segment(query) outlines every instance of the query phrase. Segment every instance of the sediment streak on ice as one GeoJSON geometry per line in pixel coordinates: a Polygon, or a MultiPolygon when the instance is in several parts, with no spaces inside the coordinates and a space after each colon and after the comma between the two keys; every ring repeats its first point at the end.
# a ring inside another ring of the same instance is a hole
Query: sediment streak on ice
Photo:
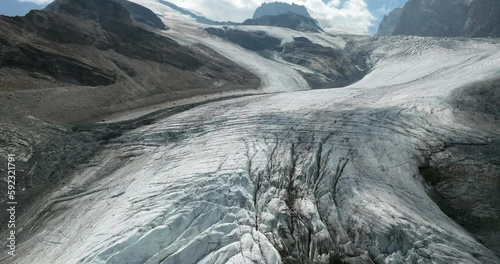
{"type": "MultiPolygon", "coordinates": [[[[410,261],[435,262],[494,263],[500,261],[494,254],[472,238],[470,234],[446,216],[428,196],[418,168],[431,151],[446,144],[477,144],[487,142],[492,135],[456,123],[447,98],[452,90],[474,81],[494,77],[500,70],[500,46],[494,42],[449,40],[449,46],[440,46],[434,39],[402,38],[379,40],[372,57],[375,69],[364,79],[348,88],[255,96],[208,104],[161,120],[129,132],[113,142],[75,174],[70,185],[38,202],[39,211],[24,219],[24,231],[32,235],[18,246],[21,253],[14,263],[194,263],[280,263],[285,258],[322,263],[340,252],[346,256],[378,258],[390,263],[410,261]],[[398,48],[391,46],[396,39],[398,48]]],[[[249,64],[260,65],[260,60],[254,58],[249,64]]],[[[277,80],[270,78],[270,87],[277,80]]]]}

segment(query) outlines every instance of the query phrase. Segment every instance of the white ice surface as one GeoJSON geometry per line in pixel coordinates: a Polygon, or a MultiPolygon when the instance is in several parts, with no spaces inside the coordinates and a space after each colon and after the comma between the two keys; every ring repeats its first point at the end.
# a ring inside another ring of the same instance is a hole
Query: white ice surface
{"type": "MultiPolygon", "coordinates": [[[[424,263],[494,263],[500,260],[444,214],[427,195],[417,171],[427,150],[444,143],[487,142],[489,135],[470,127],[456,123],[447,99],[452,90],[475,81],[500,76],[500,47],[499,43],[476,40],[448,40],[446,45],[436,39],[414,38],[388,38],[380,41],[372,58],[375,67],[363,80],[349,87],[338,89],[306,91],[254,96],[207,104],[126,133],[103,150],[73,175],[70,185],[40,200],[25,218],[22,232],[31,233],[30,237],[19,245],[20,255],[10,263],[261,263],[282,263],[278,250],[288,243],[280,231],[294,210],[311,234],[310,253],[318,261],[325,257],[319,247],[329,241],[344,245],[347,251],[351,245],[371,240],[375,246],[390,253],[384,257],[389,264],[415,260],[424,263]],[[394,233],[409,243],[404,250],[395,249],[394,233]],[[289,203],[290,185],[298,197],[289,203]]],[[[238,57],[241,64],[263,77],[265,92],[305,90],[303,79],[287,67],[206,35],[195,25],[190,32],[184,23],[167,34],[191,43],[200,42],[233,59],[238,57]]]]}
{"type": "MultiPolygon", "coordinates": [[[[289,209],[284,201],[284,190],[270,183],[254,204],[255,185],[252,174],[269,169],[269,161],[278,163],[272,166],[271,181],[278,181],[285,176],[280,172],[290,161],[288,151],[304,131],[311,148],[320,140],[335,150],[325,166],[334,168],[342,158],[349,159],[335,197],[338,205],[326,210],[341,215],[339,220],[320,219],[317,200],[332,200],[331,193],[325,193],[320,197],[305,196],[295,201],[294,208],[313,225],[319,238],[330,221],[342,226],[338,229],[367,228],[380,235],[398,226],[413,230],[410,235],[414,241],[426,241],[428,250],[444,256],[467,259],[473,264],[472,252],[488,255],[488,251],[472,239],[469,234],[444,215],[427,196],[421,182],[415,176],[422,150],[446,141],[483,141],[487,136],[470,128],[455,124],[445,99],[451,90],[475,80],[489,78],[498,74],[500,62],[500,45],[473,41],[453,41],[459,48],[445,49],[431,45],[407,50],[403,46],[417,46],[430,40],[412,38],[400,42],[401,51],[382,45],[378,51],[384,57],[364,80],[348,88],[297,92],[237,99],[205,105],[129,132],[115,143],[111,144],[75,175],[72,183],[41,201],[38,208],[40,214],[47,214],[42,222],[27,222],[25,228],[40,227],[19,249],[24,252],[13,263],[77,263],[244,263],[280,263],[280,257],[276,249],[278,216],[289,209]],[[276,148],[275,157],[269,159],[269,150],[276,148]],[[259,229],[255,229],[256,209],[258,213],[259,229]]],[[[307,167],[313,155],[305,148],[300,150],[297,167],[307,167]]],[[[311,189],[302,173],[296,172],[298,188],[311,189]]],[[[380,245],[387,243],[381,235],[380,245]]],[[[333,172],[324,176],[331,179],[333,172]]],[[[390,255],[387,260],[398,257],[390,255]]]]}

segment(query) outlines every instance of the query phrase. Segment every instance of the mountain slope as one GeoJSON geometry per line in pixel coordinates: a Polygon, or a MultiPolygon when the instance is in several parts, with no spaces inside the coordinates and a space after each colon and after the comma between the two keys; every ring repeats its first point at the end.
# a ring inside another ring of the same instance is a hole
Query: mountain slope
{"type": "Polygon", "coordinates": [[[400,19],[403,12],[403,8],[397,8],[387,15],[386,14],[380,23],[377,33],[376,34],[376,35],[381,36],[389,36],[393,35],[395,27],[396,27],[399,22],[400,19]]]}
{"type": "Polygon", "coordinates": [[[269,60],[275,61],[281,64],[285,67],[289,67],[300,73],[312,89],[333,88],[342,87],[353,83],[361,79],[370,69],[370,65],[365,53],[355,49],[352,45],[345,43],[353,41],[349,38],[331,37],[320,33],[306,32],[300,32],[283,28],[277,28],[262,26],[236,26],[234,27],[212,28],[207,28],[204,30],[210,34],[239,45],[244,48],[256,52],[261,56],[269,60]]]}
{"type": "Polygon", "coordinates": [[[166,27],[159,17],[150,10],[142,6],[132,2],[126,0],[122,0],[120,1],[119,1],[129,12],[136,21],[161,30],[166,30],[167,28],[166,27]]]}
{"type": "Polygon", "coordinates": [[[184,15],[190,16],[194,19],[199,23],[210,25],[228,25],[237,24],[239,23],[229,22],[220,22],[209,19],[201,15],[198,15],[186,9],[180,7],[170,2],[162,0],[158,2],[184,15]]]}
{"type": "Polygon", "coordinates": [[[5,103],[15,108],[22,104],[29,107],[23,111],[34,112],[47,118],[75,120],[91,118],[118,110],[196,95],[214,93],[241,88],[245,89],[258,87],[259,81],[257,77],[207,48],[202,46],[186,47],[171,39],[153,31],[132,19],[129,12],[118,2],[109,0],[99,1],[63,0],[50,5],[58,11],[32,11],[25,17],[0,17],[0,26],[3,32],[0,37],[2,60],[0,90],[27,93],[16,100],[10,100],[5,103]],[[75,96],[81,98],[81,104],[61,99],[75,96]],[[47,89],[42,94],[40,89],[47,89]]]}
{"type": "Polygon", "coordinates": [[[500,2],[489,0],[484,1],[480,0],[444,0],[440,1],[432,0],[410,0],[405,5],[401,11],[396,9],[389,16],[393,21],[387,24],[382,22],[378,30],[385,35],[392,33],[392,35],[410,35],[423,36],[446,37],[500,37],[499,25],[500,23],[500,2]]]}

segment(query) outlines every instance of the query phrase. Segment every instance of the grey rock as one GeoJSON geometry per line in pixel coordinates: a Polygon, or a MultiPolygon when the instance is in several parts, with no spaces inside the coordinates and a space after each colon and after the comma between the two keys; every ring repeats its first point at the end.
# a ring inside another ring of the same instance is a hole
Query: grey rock
{"type": "Polygon", "coordinates": [[[373,247],[373,246],[369,248],[369,256],[373,259],[377,258],[380,254],[380,252],[378,248],[377,247],[373,247]]]}
{"type": "Polygon", "coordinates": [[[500,2],[495,0],[477,0],[472,2],[472,5],[468,15],[468,19],[463,30],[463,34],[462,35],[470,37],[487,37],[496,38],[500,37],[500,2]]]}
{"type": "Polygon", "coordinates": [[[136,21],[160,30],[166,30],[167,28],[166,26],[158,16],[149,9],[141,5],[125,0],[119,0],[120,3],[125,6],[125,7],[136,21]]]}
{"type": "Polygon", "coordinates": [[[273,37],[269,35],[263,31],[254,31],[250,32],[236,29],[226,28],[206,28],[205,31],[210,34],[217,36],[226,40],[237,44],[246,49],[253,51],[262,51],[267,50],[278,51],[282,51],[281,42],[278,38],[273,37]]]}
{"type": "Polygon", "coordinates": [[[373,262],[377,264],[386,264],[386,262],[383,255],[379,255],[378,257],[373,258],[373,262]]]}
{"type": "Polygon", "coordinates": [[[361,257],[348,257],[350,258],[345,258],[341,261],[343,261],[343,263],[352,264],[373,264],[374,262],[369,259],[361,257]]]}
{"type": "Polygon", "coordinates": [[[270,3],[265,3],[258,7],[253,15],[253,19],[257,19],[266,16],[276,16],[284,14],[291,13],[306,17],[311,18],[309,13],[305,6],[301,5],[284,3],[280,2],[272,2],[270,3]]]}
{"type": "Polygon", "coordinates": [[[381,36],[389,36],[393,35],[395,27],[399,23],[399,19],[400,19],[403,12],[403,8],[396,8],[391,12],[387,15],[385,15],[379,26],[378,30],[376,34],[376,35],[381,36]]]}
{"type": "Polygon", "coordinates": [[[397,9],[387,16],[383,20],[379,27],[378,35],[407,35],[441,37],[472,37],[476,38],[483,37],[500,37],[500,2],[492,0],[409,0],[401,10],[397,9]]]}
{"type": "Polygon", "coordinates": [[[261,16],[257,18],[245,20],[242,25],[253,25],[272,26],[288,28],[299,31],[312,32],[321,32],[322,30],[317,24],[317,22],[312,18],[300,15],[290,12],[287,13],[273,16],[271,15],[261,16]]]}
{"type": "Polygon", "coordinates": [[[343,49],[323,46],[319,45],[304,37],[295,37],[293,42],[282,44],[282,40],[272,36],[263,31],[249,31],[229,28],[206,28],[205,31],[211,34],[237,44],[246,49],[259,52],[259,54],[266,58],[274,60],[278,57],[287,62],[308,68],[308,72],[301,72],[302,75],[312,89],[333,88],[342,87],[353,83],[359,80],[369,72],[370,68],[368,60],[367,53],[361,50],[357,50],[354,46],[349,46],[343,49]]]}

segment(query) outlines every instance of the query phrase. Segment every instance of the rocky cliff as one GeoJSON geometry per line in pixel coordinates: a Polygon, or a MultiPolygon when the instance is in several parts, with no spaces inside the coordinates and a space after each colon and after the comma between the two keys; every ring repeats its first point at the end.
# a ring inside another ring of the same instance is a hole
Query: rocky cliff
{"type": "Polygon", "coordinates": [[[288,13],[292,13],[311,18],[309,13],[305,6],[301,5],[284,3],[280,2],[273,2],[271,3],[265,3],[258,7],[253,15],[253,19],[260,18],[264,16],[275,16],[284,14],[288,13]]]}
{"type": "Polygon", "coordinates": [[[500,37],[500,1],[492,0],[478,0],[473,2],[470,10],[469,11],[469,16],[463,31],[466,36],[477,37],[489,37],[496,38],[500,37]]]}
{"type": "Polygon", "coordinates": [[[135,20],[139,22],[158,29],[163,30],[167,29],[167,28],[160,18],[150,10],[141,5],[125,0],[120,0],[119,2],[126,8],[135,20]]]}
{"type": "Polygon", "coordinates": [[[381,36],[391,36],[394,32],[394,30],[399,21],[400,20],[403,9],[401,8],[397,8],[387,15],[385,15],[379,26],[378,30],[376,34],[376,35],[381,36]]]}
{"type": "Polygon", "coordinates": [[[402,10],[396,9],[381,22],[378,33],[380,35],[408,35],[442,37],[500,37],[500,2],[492,0],[411,0],[406,3],[402,10]]]}
{"type": "Polygon", "coordinates": [[[289,13],[272,16],[271,15],[263,16],[258,18],[245,20],[242,25],[257,25],[272,26],[288,28],[299,31],[317,32],[321,32],[322,30],[317,24],[315,20],[309,17],[304,16],[289,12],[289,13]]]}

